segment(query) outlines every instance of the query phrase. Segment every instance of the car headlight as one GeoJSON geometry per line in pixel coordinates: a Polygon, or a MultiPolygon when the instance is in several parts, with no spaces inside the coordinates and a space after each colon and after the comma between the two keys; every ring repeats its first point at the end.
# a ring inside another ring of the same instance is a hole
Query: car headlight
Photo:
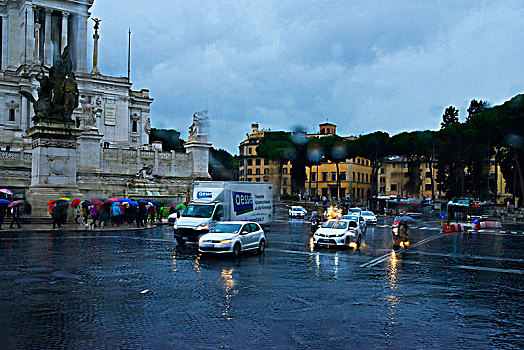
{"type": "Polygon", "coordinates": [[[346,234],[344,233],[340,233],[335,235],[337,237],[342,237],[346,234]]]}
{"type": "Polygon", "coordinates": [[[176,230],[177,228],[178,230],[178,224],[174,224],[173,228],[176,230]]]}
{"type": "Polygon", "coordinates": [[[392,229],[393,234],[394,233],[397,233],[398,231],[398,227],[397,229],[396,227],[392,229]]]}
{"type": "Polygon", "coordinates": [[[231,239],[225,239],[227,240],[223,240],[218,243],[222,244],[226,244],[231,243],[234,241],[231,239]]]}
{"type": "Polygon", "coordinates": [[[198,225],[196,229],[197,230],[205,230],[209,229],[209,228],[207,223],[203,223],[199,225],[198,225]]]}
{"type": "Polygon", "coordinates": [[[205,239],[204,238],[200,238],[199,241],[199,243],[201,243],[205,241],[205,239]]]}
{"type": "Polygon", "coordinates": [[[349,231],[348,234],[350,236],[355,236],[355,232],[353,231],[349,231]]]}

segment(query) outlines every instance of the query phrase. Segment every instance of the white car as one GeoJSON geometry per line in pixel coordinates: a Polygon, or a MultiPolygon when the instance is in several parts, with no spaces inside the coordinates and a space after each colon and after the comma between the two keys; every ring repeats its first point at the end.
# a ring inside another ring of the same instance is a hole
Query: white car
{"type": "Polygon", "coordinates": [[[174,213],[173,213],[169,215],[167,220],[169,224],[174,224],[177,220],[180,214],[176,212],[174,213]]]}
{"type": "Polygon", "coordinates": [[[361,214],[361,215],[365,220],[367,225],[368,224],[377,224],[377,219],[374,213],[370,211],[363,211],[361,214]]]}
{"type": "Polygon", "coordinates": [[[289,217],[292,218],[305,218],[307,214],[307,211],[301,206],[292,206],[289,210],[289,217]]]}
{"type": "Polygon", "coordinates": [[[360,243],[362,238],[362,232],[357,224],[354,220],[334,219],[326,222],[313,234],[313,241],[315,246],[352,246],[356,248],[360,243]]]}
{"type": "Polygon", "coordinates": [[[231,221],[229,222],[221,222],[208,233],[204,235],[199,239],[198,250],[202,253],[229,253],[238,256],[243,251],[255,250],[262,254],[265,250],[266,240],[265,234],[259,224],[253,222],[231,221]]]}
{"type": "Polygon", "coordinates": [[[358,214],[349,214],[342,216],[342,219],[347,220],[351,220],[355,221],[358,225],[363,235],[364,234],[366,233],[367,227],[366,221],[363,216],[362,216],[358,214]]]}

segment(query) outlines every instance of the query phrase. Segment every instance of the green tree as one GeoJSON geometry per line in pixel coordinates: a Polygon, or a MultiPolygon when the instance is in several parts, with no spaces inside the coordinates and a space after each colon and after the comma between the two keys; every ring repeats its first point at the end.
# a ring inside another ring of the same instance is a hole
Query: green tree
{"type": "Polygon", "coordinates": [[[157,142],[161,142],[163,151],[185,152],[184,145],[185,141],[180,138],[180,132],[173,129],[160,129],[152,128],[150,134],[150,143],[157,142]]]}
{"type": "Polygon", "coordinates": [[[232,155],[224,149],[219,149],[211,148],[209,158],[209,173],[212,179],[216,181],[238,181],[239,176],[238,171],[238,160],[232,155]]]}
{"type": "Polygon", "coordinates": [[[489,105],[487,101],[479,100],[478,102],[476,99],[472,99],[474,100],[471,100],[470,104],[467,110],[468,114],[466,118],[466,122],[471,122],[476,115],[477,115],[484,110],[489,107],[489,105]]]}
{"type": "Polygon", "coordinates": [[[377,178],[378,170],[382,165],[386,156],[390,155],[387,145],[389,138],[389,134],[381,131],[359,136],[353,148],[358,152],[359,156],[370,160],[372,169],[371,183],[373,196],[377,194],[377,178]]]}
{"type": "Polygon", "coordinates": [[[453,106],[450,106],[446,108],[442,117],[441,129],[445,129],[445,128],[455,124],[459,123],[458,114],[459,114],[459,110],[453,106]]]}

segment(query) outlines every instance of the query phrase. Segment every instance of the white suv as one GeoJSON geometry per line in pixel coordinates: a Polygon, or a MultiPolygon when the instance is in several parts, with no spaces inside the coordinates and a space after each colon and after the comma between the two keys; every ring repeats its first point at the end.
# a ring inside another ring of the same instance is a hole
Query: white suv
{"type": "Polygon", "coordinates": [[[289,210],[289,217],[292,218],[305,218],[307,214],[307,211],[301,206],[292,206],[289,210]]]}

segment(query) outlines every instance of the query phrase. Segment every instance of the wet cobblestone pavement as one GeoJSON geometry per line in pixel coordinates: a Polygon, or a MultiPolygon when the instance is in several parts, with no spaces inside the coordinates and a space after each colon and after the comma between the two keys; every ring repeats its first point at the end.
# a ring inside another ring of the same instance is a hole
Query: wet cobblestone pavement
{"type": "Polygon", "coordinates": [[[523,235],[494,232],[441,234],[435,223],[427,222],[412,233],[410,249],[392,254],[389,231],[386,226],[391,220],[380,219],[377,227],[369,227],[360,250],[311,249],[309,224],[301,220],[275,222],[267,234],[269,247],[264,255],[245,255],[238,259],[219,257],[200,257],[192,247],[178,247],[173,240],[171,228],[166,226],[142,231],[110,233],[94,232],[13,233],[0,235],[0,349],[39,348],[43,349],[144,348],[210,349],[221,348],[466,348],[521,349],[524,345],[524,270],[523,235]]]}

